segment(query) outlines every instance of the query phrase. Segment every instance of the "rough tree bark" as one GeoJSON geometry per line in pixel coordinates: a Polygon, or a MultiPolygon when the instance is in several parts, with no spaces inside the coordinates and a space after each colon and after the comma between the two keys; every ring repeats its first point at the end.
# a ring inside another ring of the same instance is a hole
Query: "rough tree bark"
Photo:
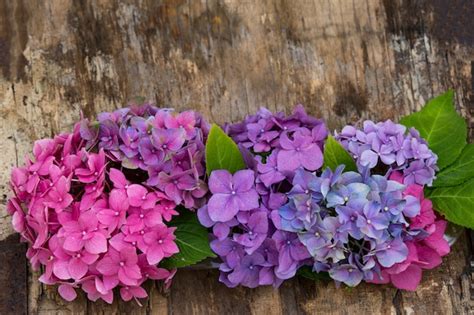
{"type": "Polygon", "coordinates": [[[5,208],[10,167],[21,164],[24,155],[28,153],[34,140],[70,129],[82,110],[89,118],[101,111],[120,107],[137,97],[143,97],[160,105],[200,110],[211,121],[220,122],[239,119],[261,106],[289,111],[295,103],[302,103],[311,114],[324,118],[332,129],[363,118],[394,119],[419,108],[425,101],[449,88],[454,88],[459,109],[470,122],[474,109],[474,34],[474,5],[471,1],[425,0],[266,0],[262,1],[234,0],[216,1],[152,0],[120,1],[56,1],[0,0],[0,187],[0,205],[1,273],[0,313],[65,314],[169,314],[208,313],[213,314],[350,313],[445,314],[470,312],[470,278],[466,272],[470,253],[467,237],[461,238],[441,268],[425,273],[422,284],[416,293],[401,292],[386,286],[362,285],[352,290],[335,288],[333,284],[314,283],[300,279],[289,280],[278,291],[271,288],[247,289],[228,289],[217,281],[217,272],[180,271],[169,293],[153,287],[151,296],[141,308],[131,303],[90,303],[82,296],[71,304],[60,299],[53,288],[39,285],[34,271],[25,272],[24,247],[15,243],[5,208]],[[14,296],[5,288],[16,283],[14,296]]]}

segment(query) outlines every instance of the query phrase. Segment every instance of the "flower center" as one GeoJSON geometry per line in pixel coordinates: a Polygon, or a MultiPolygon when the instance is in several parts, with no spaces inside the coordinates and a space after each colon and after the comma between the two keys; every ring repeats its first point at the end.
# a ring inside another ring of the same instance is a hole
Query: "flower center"
{"type": "Polygon", "coordinates": [[[162,146],[165,150],[167,147],[167,145],[165,144],[162,146]]]}
{"type": "Polygon", "coordinates": [[[351,269],[350,267],[348,270],[349,273],[352,273],[353,271],[352,267],[351,269]]]}
{"type": "Polygon", "coordinates": [[[371,224],[372,222],[369,218],[367,221],[367,224],[371,224]]]}
{"type": "Polygon", "coordinates": [[[391,249],[391,245],[387,245],[387,249],[391,249]]]}
{"type": "Polygon", "coordinates": [[[114,214],[115,216],[119,216],[119,212],[117,210],[114,214]]]}
{"type": "Polygon", "coordinates": [[[346,203],[349,199],[349,197],[347,196],[346,197],[345,195],[344,200],[346,203]]]}
{"type": "Polygon", "coordinates": [[[94,176],[98,176],[98,172],[96,172],[98,171],[94,172],[94,176]]]}
{"type": "Polygon", "coordinates": [[[290,239],[289,241],[288,239],[286,242],[287,245],[290,245],[291,243],[290,239]]]}
{"type": "Polygon", "coordinates": [[[159,239],[161,240],[158,240],[158,243],[161,244],[163,243],[163,240],[159,239]]]}
{"type": "Polygon", "coordinates": [[[139,217],[143,219],[144,218],[144,214],[140,214],[139,217]]]}
{"type": "Polygon", "coordinates": [[[235,195],[236,193],[233,189],[231,192],[232,195],[235,195]]]}
{"type": "Polygon", "coordinates": [[[142,235],[145,233],[144,230],[141,230],[140,233],[142,235]]]}
{"type": "Polygon", "coordinates": [[[253,270],[254,268],[253,264],[252,266],[251,264],[249,267],[250,270],[253,270]]]}
{"type": "Polygon", "coordinates": [[[119,264],[119,265],[123,267],[125,264],[122,260],[119,264]]]}
{"type": "Polygon", "coordinates": [[[82,231],[82,235],[84,236],[88,233],[86,231],[82,231]]]}
{"type": "Polygon", "coordinates": [[[320,233],[319,232],[315,232],[315,234],[313,234],[317,237],[320,237],[320,233]]]}
{"type": "Polygon", "coordinates": [[[384,208],[384,211],[388,211],[389,209],[386,205],[384,208]]]}

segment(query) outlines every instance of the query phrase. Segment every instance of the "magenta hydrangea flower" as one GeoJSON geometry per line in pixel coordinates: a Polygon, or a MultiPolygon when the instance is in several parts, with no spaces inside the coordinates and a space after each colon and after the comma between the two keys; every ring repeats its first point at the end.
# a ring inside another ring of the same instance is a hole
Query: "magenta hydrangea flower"
{"type": "Polygon", "coordinates": [[[86,142],[80,134],[80,124],[76,125],[73,133],[59,135],[54,138],[37,141],[34,146],[32,159],[26,159],[25,166],[13,169],[10,183],[13,193],[8,202],[7,209],[12,218],[13,227],[29,245],[27,256],[35,270],[42,266],[44,271],[39,279],[43,284],[58,284],[58,293],[69,302],[77,297],[76,289],[82,289],[92,301],[102,299],[111,304],[113,300],[113,291],[116,287],[123,300],[144,298],[148,295],[141,285],[148,279],[163,280],[168,286],[175,271],[159,267],[162,260],[175,254],[179,251],[175,242],[174,229],[165,224],[179,213],[175,210],[176,203],[164,193],[143,184],[136,184],[135,172],[116,168],[116,160],[105,148],[118,148],[124,144],[129,155],[136,147],[136,133],[111,134],[118,129],[109,123],[103,126],[102,138],[107,138],[102,148],[97,150],[86,150],[86,142]],[[128,140],[123,143],[117,140],[126,136],[128,140]]]}
{"type": "MultiPolygon", "coordinates": [[[[81,136],[87,143],[87,148],[101,148],[115,162],[120,162],[124,168],[135,169],[135,182],[151,186],[156,190],[160,191],[176,204],[181,204],[188,208],[198,208],[206,202],[207,188],[205,181],[204,146],[209,130],[209,124],[203,119],[199,113],[192,111],[177,113],[170,109],[161,109],[149,104],[137,105],[111,112],[98,114],[97,121],[90,123],[84,119],[81,124],[81,136]]],[[[81,176],[93,176],[98,165],[93,165],[82,171],[81,176]]]]}

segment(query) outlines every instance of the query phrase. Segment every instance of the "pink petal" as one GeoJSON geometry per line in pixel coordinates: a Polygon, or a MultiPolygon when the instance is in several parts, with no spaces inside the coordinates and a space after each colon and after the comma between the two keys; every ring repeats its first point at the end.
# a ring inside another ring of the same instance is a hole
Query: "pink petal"
{"type": "Polygon", "coordinates": [[[146,290],[143,288],[139,286],[135,286],[137,287],[131,287],[130,289],[133,293],[133,295],[137,298],[146,298],[148,296],[146,290]]]}
{"type": "Polygon", "coordinates": [[[85,242],[85,249],[89,252],[93,254],[97,254],[106,252],[107,250],[107,241],[104,235],[100,233],[94,233],[94,236],[90,239],[85,242]]]}
{"type": "Polygon", "coordinates": [[[415,291],[417,287],[421,280],[422,275],[422,271],[420,267],[412,264],[404,271],[398,274],[392,274],[391,279],[394,286],[400,289],[411,291],[415,291]]]}
{"type": "Polygon", "coordinates": [[[126,273],[125,274],[124,268],[120,268],[118,272],[118,278],[123,284],[128,285],[135,285],[137,284],[137,280],[129,277],[126,273]]]}
{"type": "Polygon", "coordinates": [[[114,168],[111,168],[109,171],[109,177],[110,179],[113,183],[115,188],[124,188],[128,183],[124,174],[120,171],[114,168]]]}
{"type": "Polygon", "coordinates": [[[53,272],[55,276],[62,280],[67,280],[71,278],[71,277],[68,270],[68,261],[62,260],[60,261],[58,261],[54,262],[53,268],[53,272]]]}
{"type": "Polygon", "coordinates": [[[160,246],[155,245],[149,247],[146,253],[147,260],[150,265],[154,265],[159,263],[164,257],[164,255],[163,251],[160,246]]]}
{"type": "Polygon", "coordinates": [[[58,291],[62,298],[70,302],[77,298],[77,294],[72,286],[64,284],[63,284],[58,287],[58,291]]]}
{"type": "Polygon", "coordinates": [[[82,278],[86,274],[88,270],[88,266],[81,260],[78,258],[71,258],[68,265],[68,269],[69,273],[73,279],[78,280],[82,278]]]}
{"type": "Polygon", "coordinates": [[[112,259],[108,257],[104,257],[101,261],[98,262],[96,267],[98,271],[107,276],[109,276],[116,275],[119,269],[117,262],[113,261],[112,259]]]}
{"type": "Polygon", "coordinates": [[[74,252],[81,250],[84,244],[84,241],[75,237],[67,237],[64,242],[63,244],[63,248],[66,250],[74,252]]]}
{"type": "Polygon", "coordinates": [[[144,200],[143,198],[147,193],[147,189],[144,187],[140,185],[135,184],[131,184],[127,190],[127,193],[129,200],[131,206],[138,207],[142,204],[144,200]]]}
{"type": "Polygon", "coordinates": [[[130,287],[122,287],[120,288],[120,292],[121,298],[125,301],[130,301],[133,297],[133,296],[129,288],[130,287]]]}
{"type": "Polygon", "coordinates": [[[441,256],[433,249],[426,246],[420,246],[417,248],[420,264],[420,266],[424,269],[432,269],[440,265],[442,262],[441,256]]]}
{"type": "Polygon", "coordinates": [[[140,269],[138,265],[133,265],[131,266],[127,266],[123,268],[124,271],[127,276],[132,279],[140,279],[142,276],[140,269]]]}
{"type": "MultiPolygon", "coordinates": [[[[115,275],[107,276],[103,276],[103,286],[107,291],[111,290],[117,286],[119,282],[119,280],[116,273],[113,274],[115,275]]],[[[100,288],[98,287],[97,287],[98,289],[100,288]]],[[[106,293],[101,293],[104,294],[106,293]]]]}
{"type": "Polygon", "coordinates": [[[174,241],[164,241],[163,246],[163,250],[166,254],[167,258],[168,257],[179,252],[179,249],[177,245],[174,241]]]}
{"type": "Polygon", "coordinates": [[[109,199],[109,204],[112,209],[121,212],[119,211],[124,211],[128,209],[129,205],[129,203],[127,195],[125,191],[117,189],[113,189],[110,194],[109,199]]]}

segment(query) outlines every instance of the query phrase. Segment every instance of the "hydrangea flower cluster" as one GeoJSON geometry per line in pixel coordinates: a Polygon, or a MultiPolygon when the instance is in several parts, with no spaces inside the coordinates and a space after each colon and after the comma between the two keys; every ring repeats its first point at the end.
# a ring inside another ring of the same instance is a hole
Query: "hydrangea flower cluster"
{"type": "Polygon", "coordinates": [[[403,185],[379,175],[364,175],[354,172],[343,172],[344,166],[339,166],[334,173],[328,168],[319,176],[302,170],[298,171],[293,181],[293,187],[288,194],[289,202],[280,208],[281,228],[286,231],[294,233],[306,247],[314,260],[313,269],[318,272],[325,271],[335,280],[354,287],[363,280],[372,280],[375,273],[380,273],[380,267],[388,268],[407,259],[408,248],[403,240],[407,219],[415,217],[420,212],[420,202],[412,195],[403,195],[404,187],[403,185]]]}
{"type": "MultiPolygon", "coordinates": [[[[450,245],[444,237],[447,225],[447,221],[437,217],[432,208],[432,202],[428,199],[424,198],[423,187],[416,184],[412,184],[407,187],[404,192],[404,196],[412,196],[416,198],[420,201],[421,209],[419,214],[410,220],[410,224],[409,228],[412,233],[407,233],[404,239],[405,243],[408,248],[408,255],[405,261],[396,264],[389,268],[382,268],[381,273],[375,275],[371,282],[380,284],[391,283],[397,288],[406,290],[415,291],[422,278],[422,271],[425,269],[432,269],[440,265],[442,261],[442,257],[446,255],[450,252],[450,245]],[[421,231],[423,232],[414,235],[412,231],[421,231]]],[[[399,182],[403,182],[403,175],[399,171],[392,174],[391,179],[399,182]]]]}
{"type": "Polygon", "coordinates": [[[233,175],[224,170],[213,171],[209,179],[209,188],[212,195],[207,205],[198,210],[198,217],[201,223],[213,231],[211,248],[221,258],[220,271],[220,281],[231,287],[241,285],[253,288],[260,285],[280,285],[283,280],[293,277],[298,269],[311,256],[296,234],[284,231],[279,228],[278,210],[287,200],[286,192],[298,168],[302,168],[311,171],[316,171],[321,167],[323,160],[323,143],[327,136],[327,130],[323,122],[307,115],[301,105],[295,109],[292,115],[286,116],[282,113],[274,114],[263,108],[256,115],[248,116],[243,122],[226,126],[226,131],[240,147],[249,169],[238,171],[233,175]]]}
{"type": "Polygon", "coordinates": [[[126,301],[148,296],[141,284],[148,279],[165,280],[168,284],[175,272],[157,266],[163,259],[178,252],[173,229],[165,224],[176,214],[174,201],[161,192],[155,191],[146,186],[129,182],[123,172],[115,167],[102,148],[97,152],[86,151],[85,142],[81,137],[79,123],[71,134],[61,134],[52,139],[45,139],[35,142],[32,159],[26,159],[25,167],[14,168],[11,178],[11,186],[14,196],[9,199],[7,209],[12,216],[13,227],[29,245],[27,256],[35,269],[42,267],[43,272],[39,280],[46,284],[59,284],[58,291],[64,299],[70,301],[76,298],[76,288],[80,288],[86,292],[90,300],[102,299],[109,303],[113,301],[113,288],[119,288],[122,299],[126,301]]]}
{"type": "Polygon", "coordinates": [[[403,172],[404,184],[431,185],[435,177],[437,157],[429,148],[425,140],[421,138],[418,131],[412,128],[406,133],[407,129],[403,125],[394,123],[389,120],[377,123],[368,120],[363,123],[363,129],[357,129],[352,126],[345,126],[337,136],[337,138],[341,143],[351,154],[356,161],[360,169],[366,167],[372,169],[377,168],[389,174],[395,170],[403,172]]]}
{"type": "Polygon", "coordinates": [[[205,198],[207,191],[207,186],[204,180],[205,171],[204,156],[204,146],[209,130],[209,126],[199,113],[192,111],[187,111],[180,113],[174,113],[172,109],[160,109],[149,104],[144,104],[139,106],[132,106],[112,112],[105,112],[98,115],[98,122],[89,123],[86,119],[82,122],[81,135],[87,142],[87,148],[97,146],[104,150],[114,161],[121,162],[123,167],[140,170],[137,174],[137,180],[162,192],[177,204],[182,204],[187,208],[197,208],[205,203],[205,198]]]}

